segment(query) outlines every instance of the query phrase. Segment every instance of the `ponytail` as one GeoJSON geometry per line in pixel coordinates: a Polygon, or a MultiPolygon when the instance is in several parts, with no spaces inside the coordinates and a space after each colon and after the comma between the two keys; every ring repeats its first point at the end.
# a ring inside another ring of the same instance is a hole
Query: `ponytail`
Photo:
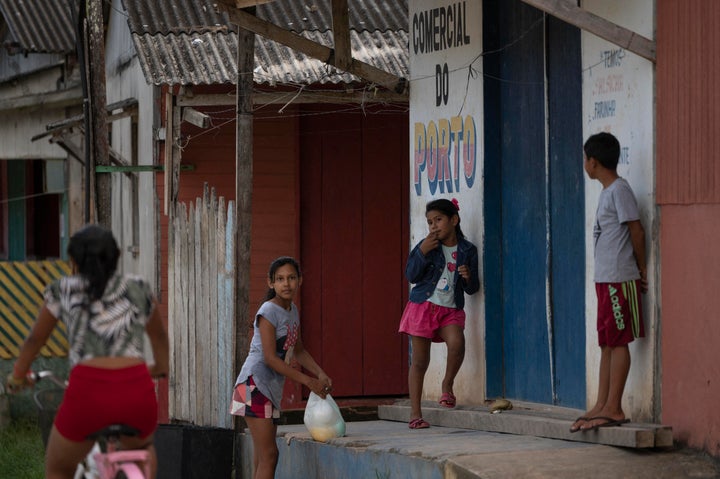
{"type": "Polygon", "coordinates": [[[71,237],[68,248],[68,253],[75,263],[81,276],[88,280],[88,293],[91,300],[101,299],[109,280],[115,272],[120,252],[111,231],[98,225],[88,225],[77,232],[71,237]]]}

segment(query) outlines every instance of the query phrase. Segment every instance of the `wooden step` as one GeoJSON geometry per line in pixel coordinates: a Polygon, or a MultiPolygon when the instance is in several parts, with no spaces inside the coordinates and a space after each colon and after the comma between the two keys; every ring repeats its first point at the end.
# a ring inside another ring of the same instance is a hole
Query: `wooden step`
{"type": "MultiPolygon", "coordinates": [[[[602,427],[597,430],[571,433],[569,429],[575,417],[549,409],[515,408],[497,413],[492,413],[488,407],[459,405],[453,409],[448,409],[431,402],[423,403],[423,417],[432,425],[470,429],[494,432],[542,437],[633,448],[664,448],[673,446],[672,431],[671,426],[645,423],[628,423],[618,427],[602,427]]],[[[378,405],[378,418],[384,420],[409,422],[410,408],[407,399],[391,405],[378,405]]]]}

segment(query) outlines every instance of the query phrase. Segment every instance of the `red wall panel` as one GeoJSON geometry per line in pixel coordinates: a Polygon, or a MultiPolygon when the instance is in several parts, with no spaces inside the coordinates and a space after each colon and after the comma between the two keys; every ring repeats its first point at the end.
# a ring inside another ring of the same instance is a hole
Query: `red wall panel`
{"type": "Polygon", "coordinates": [[[354,112],[330,113],[332,107],[306,107],[301,126],[301,249],[305,272],[303,291],[303,337],[308,348],[333,379],[336,397],[396,395],[407,393],[407,341],[396,331],[407,296],[407,284],[403,276],[408,244],[408,121],[406,113],[379,114],[371,108],[365,115],[354,112]]]}
{"type": "Polygon", "coordinates": [[[657,101],[657,203],[665,204],[720,203],[720,168],[716,159],[717,153],[720,149],[720,115],[720,91],[717,80],[720,75],[720,28],[720,2],[713,0],[657,0],[657,62],[656,79],[657,101]]]}

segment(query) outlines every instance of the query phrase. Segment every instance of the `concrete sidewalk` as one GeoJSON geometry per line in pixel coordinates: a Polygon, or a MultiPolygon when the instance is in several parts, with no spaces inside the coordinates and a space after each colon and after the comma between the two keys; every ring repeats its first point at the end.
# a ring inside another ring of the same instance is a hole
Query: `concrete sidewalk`
{"type": "MultiPolygon", "coordinates": [[[[430,429],[410,430],[406,422],[384,420],[356,422],[348,422],[346,436],[323,443],[314,442],[303,425],[281,426],[278,431],[280,458],[276,478],[283,479],[445,479],[550,478],[554,479],[577,478],[646,478],[651,479],[720,478],[720,462],[693,451],[664,447],[627,448],[587,442],[577,435],[571,435],[578,440],[556,439],[526,434],[512,434],[471,429],[474,422],[468,419],[468,427],[446,427],[434,425],[430,429]]],[[[508,427],[518,421],[518,414],[508,412],[493,415],[493,424],[508,427]]],[[[447,422],[460,411],[427,409],[428,414],[441,422],[447,422]]],[[[380,407],[379,416],[404,415],[403,405],[380,407]]],[[[244,436],[242,443],[244,463],[249,465],[252,455],[249,436],[244,436]]],[[[519,412],[535,424],[539,423],[538,415],[519,412]]],[[[247,467],[242,477],[249,478],[251,473],[247,467]]],[[[613,430],[627,435],[622,426],[613,430]]],[[[570,427],[566,419],[563,427],[570,427]]]]}

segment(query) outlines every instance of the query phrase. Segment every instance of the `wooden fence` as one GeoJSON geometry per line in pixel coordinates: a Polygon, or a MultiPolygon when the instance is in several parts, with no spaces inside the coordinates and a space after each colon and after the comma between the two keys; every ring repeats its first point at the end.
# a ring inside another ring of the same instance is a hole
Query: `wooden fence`
{"type": "MultiPolygon", "coordinates": [[[[60,277],[71,274],[70,262],[59,260],[47,261],[30,261],[0,262],[0,359],[9,359],[17,357],[20,347],[29,333],[43,302],[42,294],[47,284],[60,277]]],[[[68,348],[65,325],[60,321],[45,346],[41,349],[40,354],[46,357],[66,357],[68,348]]]]}
{"type": "Polygon", "coordinates": [[[210,193],[206,185],[203,197],[188,206],[182,203],[177,204],[173,215],[168,263],[168,294],[170,350],[169,413],[171,420],[190,422],[197,425],[233,428],[233,421],[229,413],[230,399],[235,378],[233,373],[235,314],[235,245],[234,202],[229,202],[226,211],[224,198],[216,198],[214,189],[210,193]]]}

